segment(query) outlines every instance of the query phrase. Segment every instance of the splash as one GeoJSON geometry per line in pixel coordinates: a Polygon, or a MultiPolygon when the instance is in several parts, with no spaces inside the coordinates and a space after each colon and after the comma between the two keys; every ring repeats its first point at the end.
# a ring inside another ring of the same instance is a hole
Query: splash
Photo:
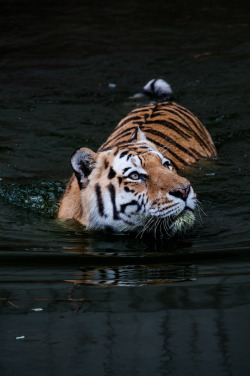
{"type": "Polygon", "coordinates": [[[0,198],[6,202],[23,208],[31,210],[45,216],[52,217],[56,216],[58,208],[58,203],[64,191],[65,187],[64,183],[58,182],[39,182],[28,184],[18,185],[14,183],[5,183],[1,182],[0,189],[0,198]]]}

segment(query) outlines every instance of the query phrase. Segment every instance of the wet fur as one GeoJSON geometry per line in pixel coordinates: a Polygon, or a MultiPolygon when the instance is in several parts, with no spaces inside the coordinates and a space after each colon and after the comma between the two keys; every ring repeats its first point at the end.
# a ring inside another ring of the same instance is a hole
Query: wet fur
{"type": "MultiPolygon", "coordinates": [[[[164,227],[166,232],[172,226],[173,218],[177,219],[181,215],[194,210],[196,205],[196,196],[188,180],[178,175],[177,170],[202,158],[214,157],[216,152],[213,142],[208,132],[198,119],[188,110],[172,102],[158,103],[137,108],[121,121],[107,140],[96,153],[84,147],[72,155],[72,164],[74,173],[66,189],[60,205],[58,217],[64,219],[69,218],[76,219],[88,228],[102,229],[111,228],[116,231],[141,231],[152,218],[164,219],[164,227]],[[133,180],[136,175],[130,174],[134,172],[139,174],[140,179],[133,180]],[[185,190],[189,191],[187,197],[181,197],[185,190]]],[[[182,223],[189,222],[184,220],[178,221],[182,223]]],[[[185,230],[183,224],[180,231],[185,230]]]]}

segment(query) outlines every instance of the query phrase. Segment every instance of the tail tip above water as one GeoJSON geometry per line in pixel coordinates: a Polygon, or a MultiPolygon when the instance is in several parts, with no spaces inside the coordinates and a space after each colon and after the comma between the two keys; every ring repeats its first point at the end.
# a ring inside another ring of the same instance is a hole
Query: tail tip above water
{"type": "Polygon", "coordinates": [[[151,80],[143,87],[142,92],[145,94],[150,96],[161,97],[171,96],[173,93],[171,86],[165,81],[163,79],[157,78],[159,79],[153,79],[151,80]]]}
{"type": "Polygon", "coordinates": [[[171,87],[167,82],[160,78],[156,78],[158,79],[151,79],[143,88],[140,92],[135,94],[132,98],[133,99],[138,99],[142,98],[146,96],[147,97],[155,98],[168,99],[172,96],[173,92],[171,87]]]}

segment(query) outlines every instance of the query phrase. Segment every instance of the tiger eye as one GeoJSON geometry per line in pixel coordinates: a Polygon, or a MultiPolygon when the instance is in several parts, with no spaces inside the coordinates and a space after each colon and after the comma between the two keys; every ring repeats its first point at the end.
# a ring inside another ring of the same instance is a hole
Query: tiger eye
{"type": "Polygon", "coordinates": [[[128,177],[133,180],[138,180],[140,177],[138,173],[134,172],[132,173],[128,176],[128,177]]]}
{"type": "Polygon", "coordinates": [[[171,165],[171,162],[167,160],[167,162],[166,160],[163,164],[164,167],[166,167],[172,171],[173,169],[171,165]]]}
{"type": "Polygon", "coordinates": [[[168,167],[170,166],[170,162],[169,161],[165,161],[163,164],[163,166],[168,167]]]}

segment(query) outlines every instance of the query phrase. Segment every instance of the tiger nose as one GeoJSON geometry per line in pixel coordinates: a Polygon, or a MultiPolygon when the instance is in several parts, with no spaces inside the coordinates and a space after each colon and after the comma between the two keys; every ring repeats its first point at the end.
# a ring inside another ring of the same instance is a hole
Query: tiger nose
{"type": "Polygon", "coordinates": [[[173,191],[172,191],[168,193],[175,197],[180,198],[184,201],[186,201],[187,198],[190,190],[190,185],[185,186],[187,187],[182,188],[178,188],[173,191]]]}

